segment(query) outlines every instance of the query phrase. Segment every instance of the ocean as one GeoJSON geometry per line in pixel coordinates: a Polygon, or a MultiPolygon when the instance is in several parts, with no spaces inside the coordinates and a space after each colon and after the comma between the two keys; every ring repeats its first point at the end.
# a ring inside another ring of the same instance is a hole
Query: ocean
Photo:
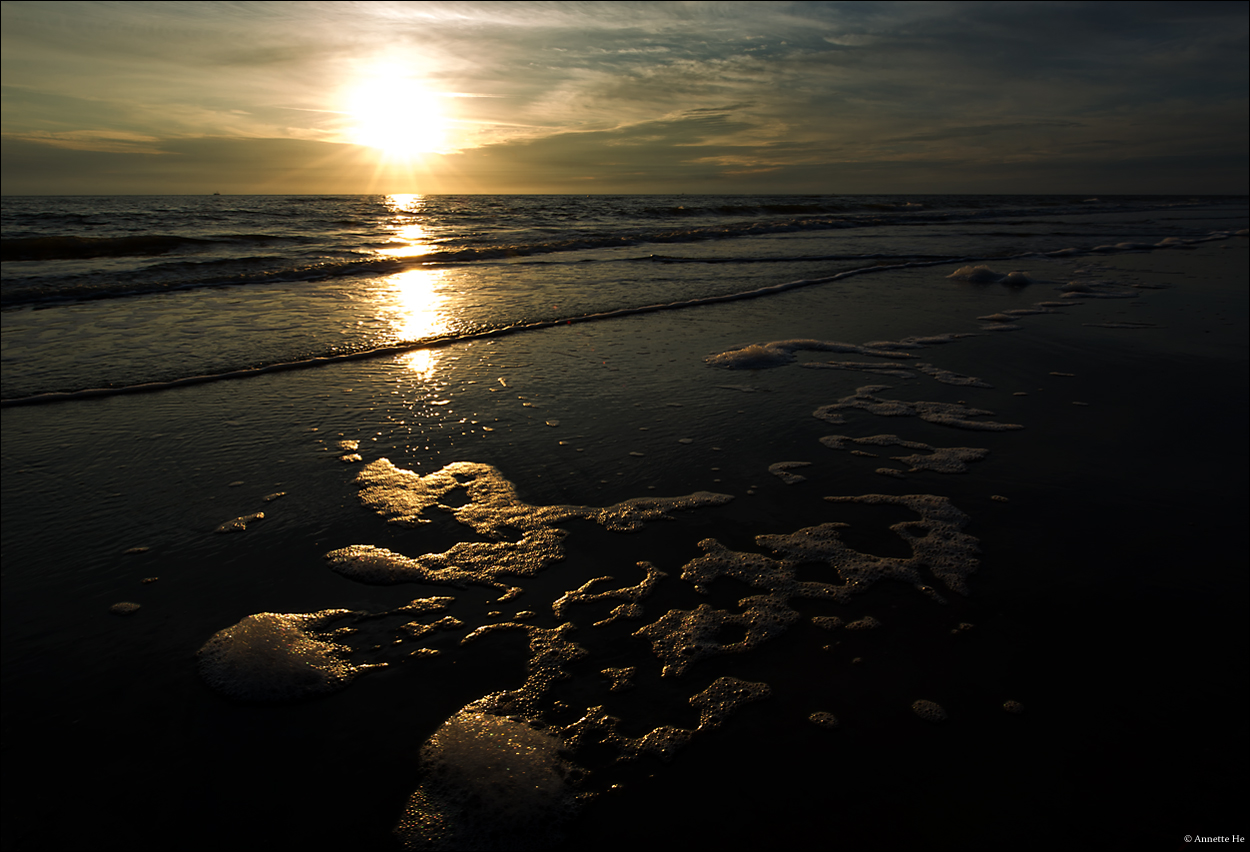
{"type": "Polygon", "coordinates": [[[4,849],[465,848],[1053,848],[1056,843],[1178,848],[1184,835],[1228,833],[1246,787],[1247,215],[1246,197],[1074,196],[669,196],[6,197],[2,205],[4,849]]]}

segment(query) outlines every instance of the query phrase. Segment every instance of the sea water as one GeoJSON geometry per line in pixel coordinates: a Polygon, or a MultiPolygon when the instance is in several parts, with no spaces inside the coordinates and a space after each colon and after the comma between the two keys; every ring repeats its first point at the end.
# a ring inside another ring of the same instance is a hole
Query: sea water
{"type": "MultiPolygon", "coordinates": [[[[1088,730],[1123,764],[1132,732],[1167,728],[1154,772],[1107,771],[1134,789],[1155,789],[1191,740],[1176,730],[1203,714],[1231,736],[1235,687],[1204,683],[1170,704],[1145,670],[1245,673],[1240,656],[1158,663],[1155,638],[1128,610],[1169,618],[1185,652],[1238,635],[1240,622],[1219,607],[1245,583],[1219,566],[1245,539],[1202,552],[1244,509],[1245,286],[1206,285],[1198,258],[1244,250],[1245,199],[993,197],[223,197],[5,199],[3,288],[5,765],[7,846],[238,845],[444,848],[632,847],[643,841],[723,848],[773,842],[936,846],[1003,842],[1014,824],[1050,810],[1065,748],[1086,774],[1101,765],[1078,740],[1088,730]],[[1224,618],[1178,614],[1147,593],[1161,587],[1224,618]]],[[[1070,828],[1092,817],[1080,807],[1059,822],[1070,828]]]]}

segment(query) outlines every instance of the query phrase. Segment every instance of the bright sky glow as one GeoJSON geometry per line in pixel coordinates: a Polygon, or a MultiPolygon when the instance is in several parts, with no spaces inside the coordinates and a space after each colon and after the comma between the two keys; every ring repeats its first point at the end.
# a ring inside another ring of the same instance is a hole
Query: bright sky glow
{"type": "Polygon", "coordinates": [[[1246,192],[1250,146],[1248,19],[1246,3],[690,2],[686,3],[376,2],[58,2],[3,3],[3,160],[5,193],[186,192],[1246,192]]]}

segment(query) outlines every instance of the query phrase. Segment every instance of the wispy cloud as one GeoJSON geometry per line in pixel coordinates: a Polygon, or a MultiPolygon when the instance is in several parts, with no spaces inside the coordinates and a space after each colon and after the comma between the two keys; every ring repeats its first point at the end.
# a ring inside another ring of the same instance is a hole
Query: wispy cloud
{"type": "Polygon", "coordinates": [[[956,163],[1050,164],[1095,176],[1113,162],[1245,157],[1250,83],[1245,4],[969,3],[262,3],[4,3],[3,24],[4,129],[10,138],[67,149],[76,145],[119,153],[167,149],[170,139],[285,139],[329,145],[349,138],[351,92],[366,79],[385,87],[384,69],[438,93],[451,130],[450,158],[429,157],[428,164],[483,190],[503,174],[494,164],[511,156],[537,179],[571,180],[571,164],[603,170],[577,179],[607,181],[618,166],[603,163],[598,149],[646,151],[649,162],[629,160],[629,185],[665,187],[687,169],[691,180],[723,180],[727,190],[748,185],[735,180],[749,174],[802,174],[802,187],[839,164],[911,163],[948,171],[932,180],[945,186],[956,163]]]}

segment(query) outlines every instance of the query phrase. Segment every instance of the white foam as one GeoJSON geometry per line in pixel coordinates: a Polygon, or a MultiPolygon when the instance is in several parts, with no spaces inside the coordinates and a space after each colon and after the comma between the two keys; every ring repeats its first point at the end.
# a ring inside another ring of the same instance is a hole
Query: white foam
{"type": "Polygon", "coordinates": [[[1027,273],[1016,271],[1005,273],[998,272],[983,264],[981,265],[969,265],[961,267],[954,272],[946,276],[948,279],[964,281],[971,283],[999,283],[1010,286],[1021,286],[1034,283],[1027,273]]]}
{"type": "Polygon", "coordinates": [[[591,587],[599,583],[610,581],[614,578],[610,576],[594,578],[575,590],[567,592],[552,604],[553,614],[560,619],[565,619],[569,604],[582,603],[604,600],[619,600],[625,602],[613,609],[608,617],[594,623],[594,626],[604,626],[620,618],[640,618],[644,612],[640,602],[652,593],[660,580],[668,575],[646,561],[637,563],[637,566],[645,571],[645,576],[637,585],[595,592],[590,592],[591,587]]]}
{"type": "Polygon", "coordinates": [[[699,731],[716,727],[723,723],[728,716],[745,704],[763,699],[771,695],[771,688],[763,683],[746,681],[731,677],[720,677],[707,688],[689,699],[689,703],[700,711],[699,731]]]}
{"type": "Polygon", "coordinates": [[[633,679],[637,671],[637,667],[615,667],[602,669],[601,673],[612,681],[608,691],[615,692],[620,692],[629,690],[634,688],[633,679]]]}
{"type": "Polygon", "coordinates": [[[249,616],[232,626],[216,633],[198,652],[200,674],[209,685],[230,698],[252,702],[266,702],[299,699],[336,691],[346,686],[363,671],[383,665],[353,665],[346,659],[351,649],[334,641],[334,634],[324,630],[330,623],[352,613],[347,610],[328,610],[309,614],[261,613],[249,616]]]}
{"type": "Polygon", "coordinates": [[[967,463],[978,461],[988,455],[989,449],[963,447],[941,448],[934,447],[929,455],[914,454],[907,456],[891,457],[895,460],[911,465],[909,472],[913,473],[925,470],[946,474],[963,473],[967,472],[967,463]]]}
{"type": "MultiPolygon", "coordinates": [[[[935,447],[919,441],[905,441],[897,435],[870,435],[866,437],[851,437],[844,435],[825,435],[819,441],[834,450],[845,450],[847,441],[858,443],[872,443],[879,446],[900,445],[916,450],[930,450],[929,455],[891,456],[894,461],[900,461],[912,466],[908,473],[916,473],[925,470],[941,473],[963,473],[968,471],[968,462],[979,461],[991,452],[980,447],[935,447]]],[[[876,458],[876,453],[851,450],[851,455],[867,456],[876,458]]],[[[879,473],[892,468],[880,468],[879,473]]]]}
{"type": "Polygon", "coordinates": [[[222,523],[214,531],[218,533],[226,533],[245,531],[249,525],[264,519],[265,516],[263,512],[258,512],[252,514],[241,516],[222,523]]]}
{"type": "MultiPolygon", "coordinates": [[[[962,532],[968,518],[944,498],[931,495],[864,495],[856,497],[826,497],[826,501],[899,505],[919,513],[919,520],[899,522],[889,528],[913,550],[911,558],[883,557],[854,551],[841,540],[839,530],[847,525],[833,521],[786,535],[760,535],[754,541],[775,555],[732,551],[713,538],[698,543],[704,554],[683,565],[681,577],[703,593],[719,577],[730,577],[767,593],[740,599],[736,613],[703,605],[694,610],[673,610],[633,634],[648,639],[664,664],[663,675],[680,676],[690,664],[710,656],[744,652],[787,629],[798,618],[787,599],[798,597],[843,601],[885,579],[904,581],[941,603],[943,599],[927,584],[922,571],[928,570],[952,591],[967,595],[967,578],[978,568],[978,540],[962,532]],[[826,564],[831,582],[797,580],[795,571],[801,565],[826,564]],[[726,627],[742,633],[737,641],[722,640],[726,627]]],[[[813,621],[819,626],[832,630],[837,621],[813,621]]]]}
{"type": "Polygon", "coordinates": [[[703,604],[693,610],[670,610],[656,621],[636,631],[633,635],[648,639],[656,655],[663,663],[662,676],[680,676],[693,663],[710,656],[750,651],[764,641],[783,632],[799,615],[788,606],[780,595],[756,595],[739,600],[743,612],[733,613],[703,604]],[[726,627],[739,627],[745,632],[738,641],[723,642],[718,637],[726,627]]]}
{"type": "Polygon", "coordinates": [[[889,389],[887,385],[870,385],[857,388],[855,394],[842,398],[838,402],[822,406],[813,412],[813,416],[834,424],[846,423],[843,411],[860,410],[879,416],[900,417],[914,416],[926,421],[968,430],[997,431],[1012,430],[1025,428],[1018,424],[972,420],[971,417],[992,416],[994,411],[968,408],[960,404],[924,401],[908,402],[885,399],[874,395],[879,391],[889,389]]]}
{"type": "Polygon", "coordinates": [[[425,743],[420,753],[423,781],[411,797],[394,833],[406,848],[439,850],[540,848],[557,840],[559,826],[576,810],[575,785],[569,782],[575,768],[560,754],[563,744],[558,736],[535,730],[523,722],[466,708],[447,720],[425,743]]]}
{"type": "Polygon", "coordinates": [[[914,368],[941,383],[956,386],[968,386],[986,388],[992,388],[992,385],[979,378],[957,373],[925,363],[917,363],[914,368]]]}
{"type": "Polygon", "coordinates": [[[801,461],[787,461],[785,462],[779,462],[769,465],[768,471],[788,485],[792,485],[806,480],[805,476],[788,472],[795,468],[810,466],[811,462],[801,461]]]}
{"type": "Polygon", "coordinates": [[[383,584],[409,582],[486,585],[505,589],[505,598],[521,592],[501,582],[506,576],[531,576],[563,558],[561,542],[567,533],[555,525],[572,518],[589,519],[615,532],[636,532],[648,521],[670,518],[675,511],[729,503],[733,496],[703,491],[678,497],[636,498],[605,507],[529,505],[518,498],[514,486],[491,465],[459,461],[424,476],[394,466],[387,458],[368,464],[356,478],[362,503],[393,523],[412,526],[431,522],[427,515],[435,511],[450,514],[457,522],[494,541],[461,541],[445,552],[408,557],[377,547],[360,544],[326,554],[332,570],[362,582],[383,584]],[[462,488],[468,501],[453,505],[443,502],[447,494],[462,488]]]}
{"type": "Polygon", "coordinates": [[[859,345],[840,342],[809,339],[794,339],[748,345],[711,355],[704,359],[709,365],[726,369],[764,369],[787,365],[795,360],[797,351],[820,351],[870,355],[898,358],[915,357],[892,350],[922,347],[918,345],[899,342],[881,342],[859,345]]]}

